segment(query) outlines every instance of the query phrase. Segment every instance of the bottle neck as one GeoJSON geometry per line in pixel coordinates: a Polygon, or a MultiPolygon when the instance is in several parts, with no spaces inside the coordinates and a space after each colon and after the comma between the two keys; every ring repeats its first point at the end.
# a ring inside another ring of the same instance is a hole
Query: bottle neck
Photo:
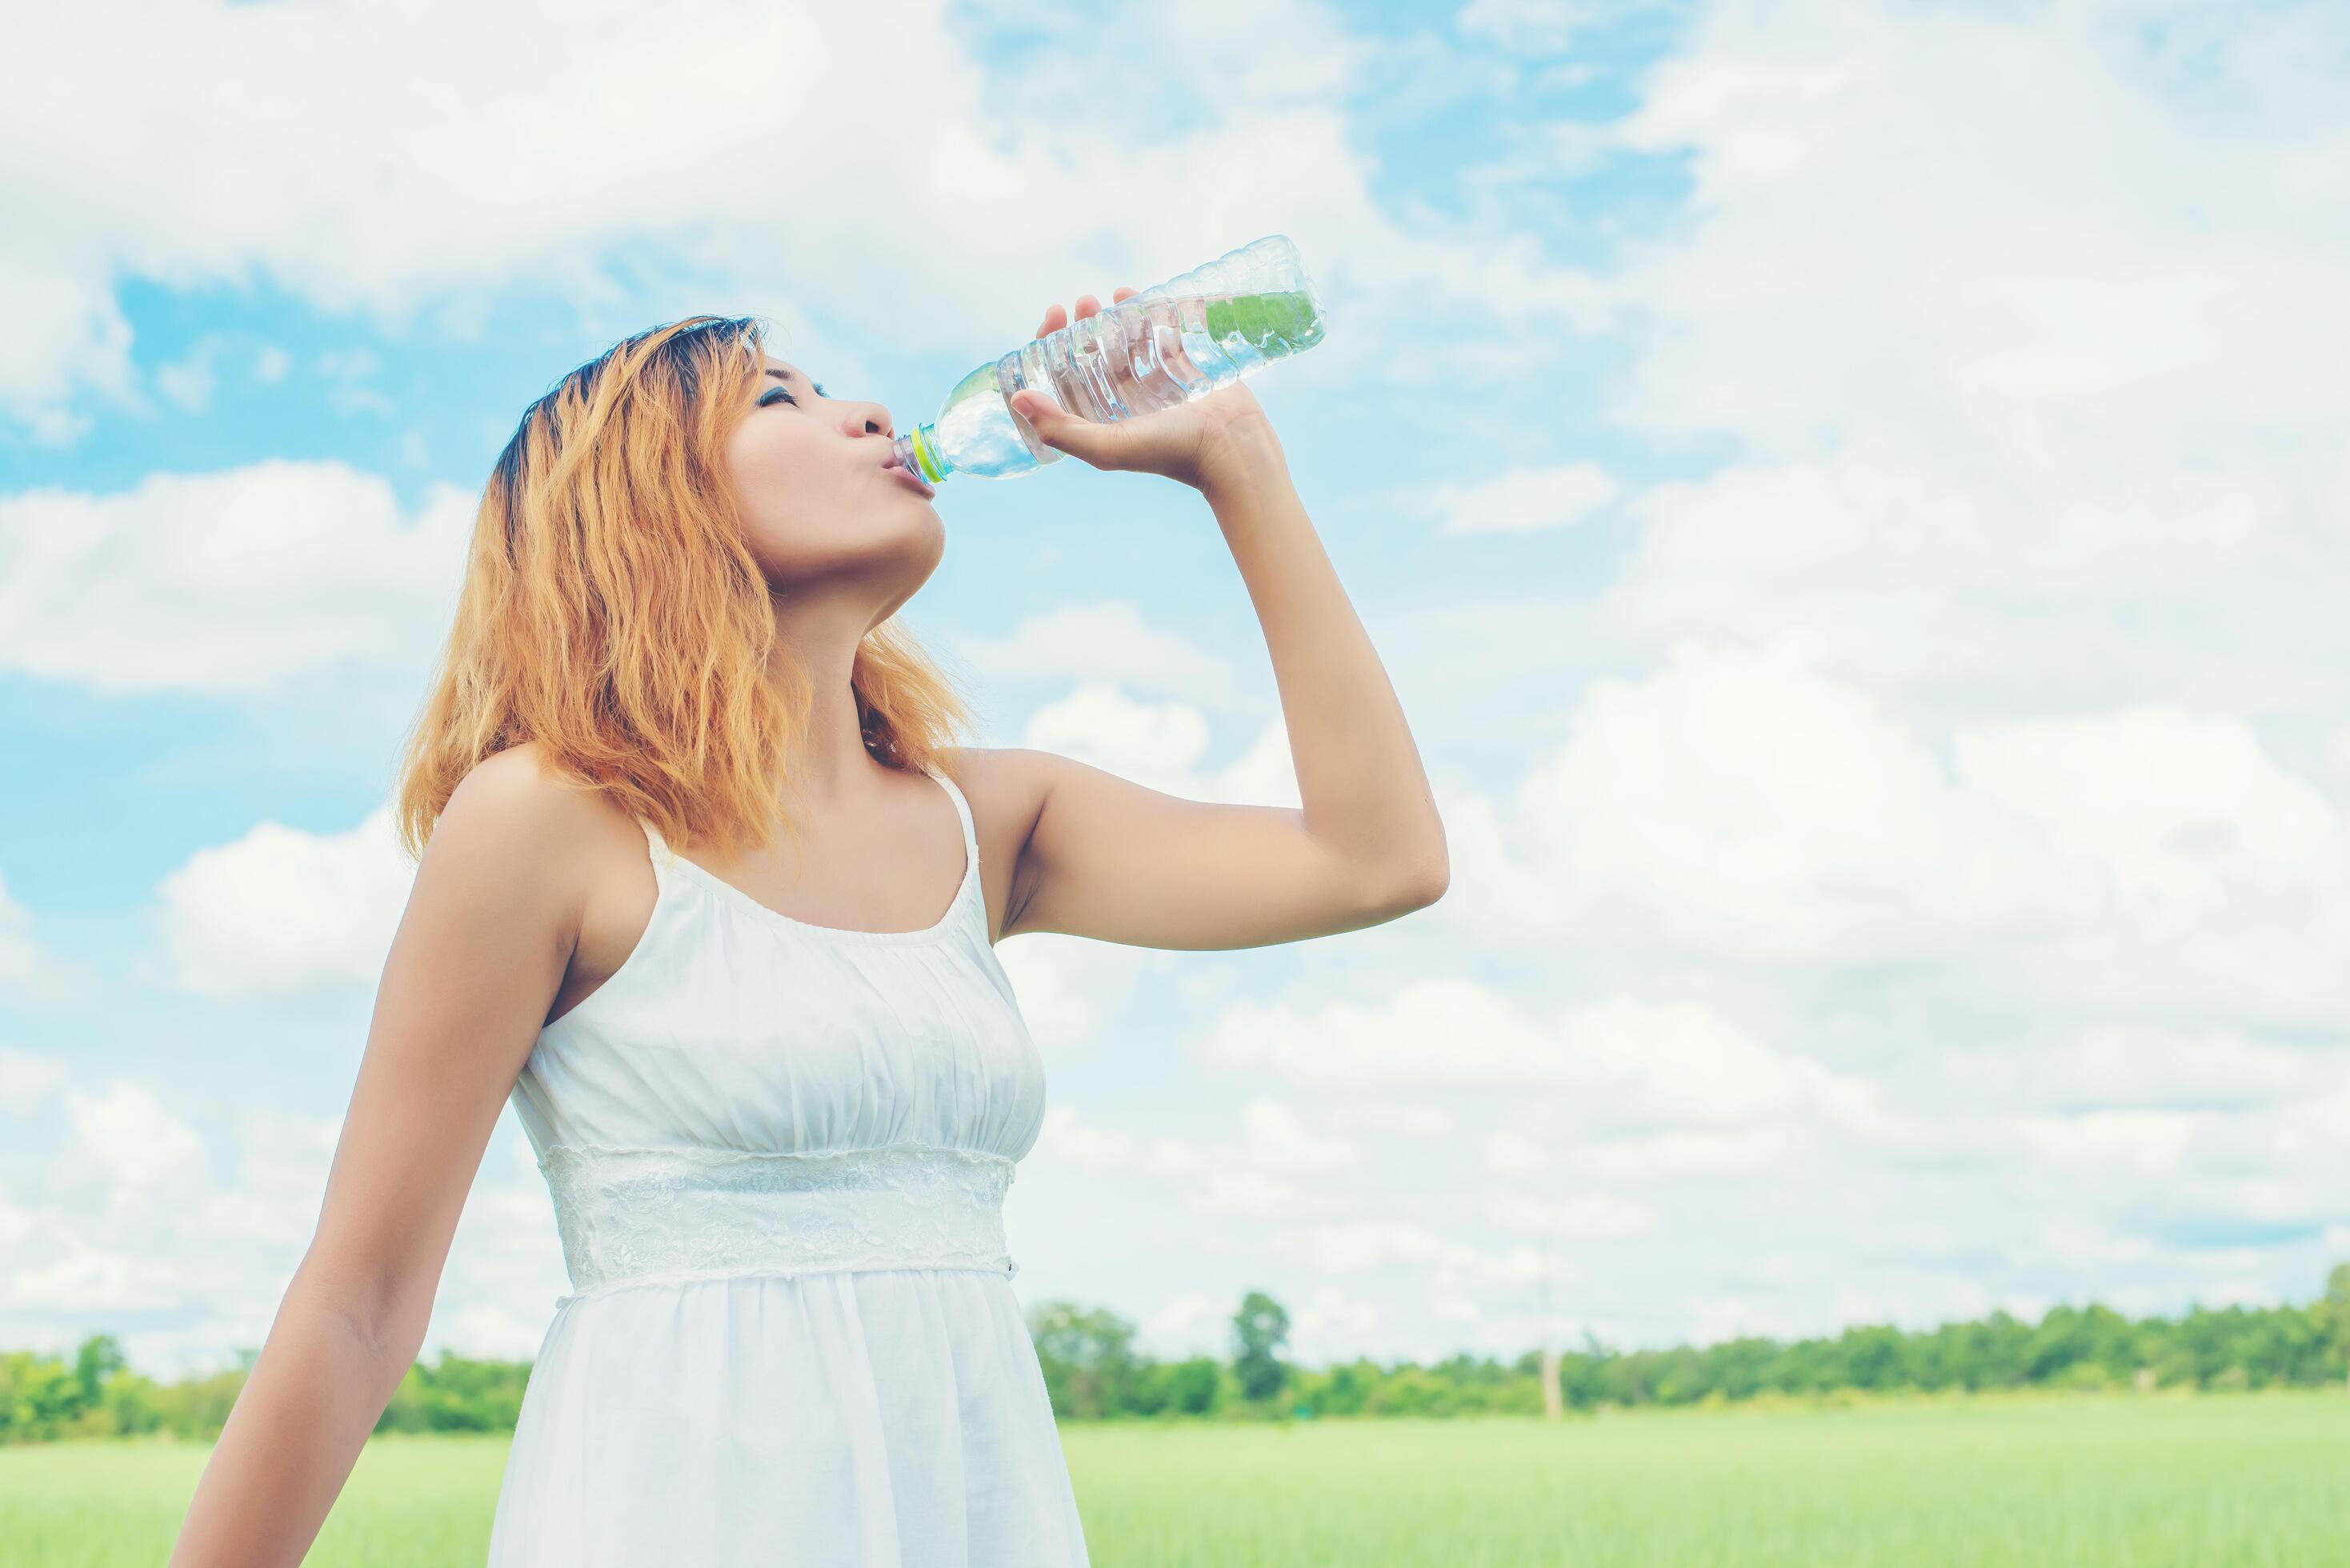
{"type": "Polygon", "coordinates": [[[892,442],[897,462],[934,485],[943,480],[951,469],[937,448],[934,424],[922,424],[892,442]]]}

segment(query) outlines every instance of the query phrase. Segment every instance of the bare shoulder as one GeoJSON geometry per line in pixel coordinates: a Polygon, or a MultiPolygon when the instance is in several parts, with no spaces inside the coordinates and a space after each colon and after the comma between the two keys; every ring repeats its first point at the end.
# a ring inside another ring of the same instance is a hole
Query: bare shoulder
{"type": "Polygon", "coordinates": [[[941,749],[941,763],[969,802],[981,836],[1009,836],[1014,844],[1024,843],[1041,808],[1054,763],[1061,760],[1048,753],[1024,748],[948,747],[941,749]]]}
{"type": "Polygon", "coordinates": [[[492,827],[506,835],[520,834],[529,838],[556,837],[591,825],[600,816],[619,815],[611,805],[556,771],[536,742],[525,742],[488,755],[474,765],[458,784],[436,825],[436,838],[441,827],[461,819],[473,828],[492,827]]]}
{"type": "Polygon", "coordinates": [[[459,782],[435,825],[426,855],[463,863],[457,873],[465,882],[502,885],[506,897],[521,896],[577,914],[605,857],[622,851],[636,830],[618,806],[598,793],[556,771],[537,743],[525,742],[484,757],[459,782]],[[514,884],[527,882],[535,897],[514,884]]]}

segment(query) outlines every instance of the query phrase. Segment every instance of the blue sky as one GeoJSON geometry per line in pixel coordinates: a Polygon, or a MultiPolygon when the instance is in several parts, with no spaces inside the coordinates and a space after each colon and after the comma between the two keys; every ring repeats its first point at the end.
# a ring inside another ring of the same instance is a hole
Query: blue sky
{"type": "MultiPolygon", "coordinates": [[[[848,19],[748,5],[510,7],[187,6],[139,20],[161,58],[238,61],[242,76],[124,70],[108,5],[42,21],[0,99],[0,276],[27,306],[0,367],[0,1345],[61,1346],[102,1327],[166,1373],[259,1343],[309,1232],[408,877],[380,811],[449,614],[473,501],[524,405],[622,334],[698,310],[766,316],[775,353],[911,422],[1057,302],[1153,283],[1268,233],[1293,236],[1330,303],[1328,340],[1255,379],[1308,508],[1402,699],[1445,813],[1456,875],[1442,904],[1378,929],[1241,953],[1159,953],[1037,935],[999,948],[1049,1064],[1053,1113],[1008,1210],[1021,1293],[1111,1305],[1166,1355],[1217,1347],[1241,1293],[1264,1287],[1292,1306],[1301,1355],[1516,1354],[1547,1334],[1644,1343],[1942,1318],[2097,1297],[2136,1311],[2307,1296],[2350,1246],[2350,833],[2342,503],[2350,31],[2324,6],[1621,4],[1478,0],[1461,8],[1217,3],[1180,7],[913,6],[848,19]]],[[[1196,798],[1294,802],[1275,690],[1245,591],[1196,493],[1067,461],[1025,479],[946,486],[947,557],[904,616],[980,699],[983,744],[1045,746],[1196,798]]],[[[565,1283],[545,1192],[509,1112],[487,1147],[426,1345],[527,1356],[565,1283]]]]}

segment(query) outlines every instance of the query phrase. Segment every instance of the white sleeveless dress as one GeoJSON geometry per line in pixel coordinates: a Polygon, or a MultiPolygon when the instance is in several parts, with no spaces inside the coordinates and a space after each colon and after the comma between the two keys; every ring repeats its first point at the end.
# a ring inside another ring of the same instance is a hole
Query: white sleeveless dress
{"type": "Polygon", "coordinates": [[[1011,1282],[1001,1203],[1045,1112],[1044,1068],[989,940],[971,808],[952,779],[935,770],[962,822],[967,866],[951,908],[931,929],[882,933],[813,925],[782,915],[678,855],[645,823],[659,891],[649,928],[618,971],[539,1035],[510,1096],[548,1183],[573,1292],[559,1298],[527,1385],[494,1516],[489,1568],[1082,1568],[1087,1552],[1039,1363],[1011,1282]]]}

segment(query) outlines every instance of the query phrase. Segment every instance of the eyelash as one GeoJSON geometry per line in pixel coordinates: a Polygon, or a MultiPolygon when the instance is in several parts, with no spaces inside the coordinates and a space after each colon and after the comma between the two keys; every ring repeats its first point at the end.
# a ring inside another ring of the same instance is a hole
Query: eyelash
{"type": "Polygon", "coordinates": [[[769,389],[768,393],[763,395],[758,400],[759,406],[765,406],[771,398],[779,395],[793,405],[797,407],[797,400],[785,388],[779,386],[769,389]]]}

